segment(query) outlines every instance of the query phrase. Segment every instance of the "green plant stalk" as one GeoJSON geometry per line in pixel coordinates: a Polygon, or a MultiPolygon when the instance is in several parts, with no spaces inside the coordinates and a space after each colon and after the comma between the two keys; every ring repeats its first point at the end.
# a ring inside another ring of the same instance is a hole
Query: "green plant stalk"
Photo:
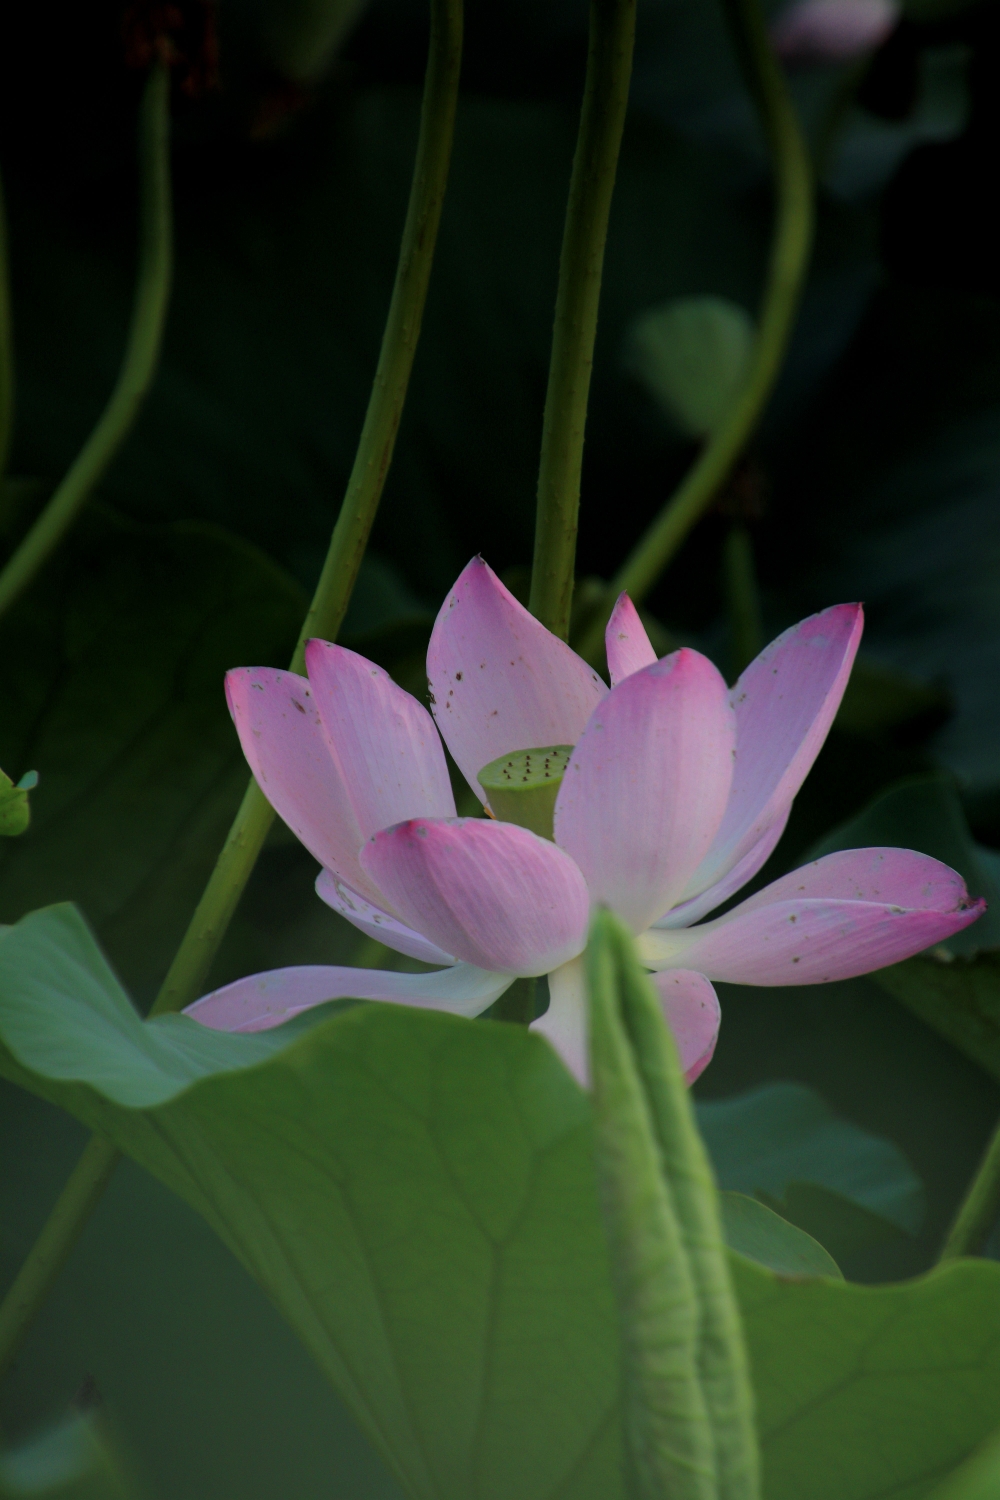
{"type": "Polygon", "coordinates": [[[172,274],[172,220],[169,147],[169,70],[160,62],[151,69],[140,106],[138,137],[140,189],[139,271],[126,350],[115,388],[93,431],[42,512],[0,573],[0,616],[9,608],[34,578],[66,533],[131,431],[152,382],[160,354],[172,274]]]}
{"type": "MultiPolygon", "coordinates": [[[[320,633],[334,639],[346,611],[388,471],[421,324],[451,156],[462,47],[462,0],[432,0],[431,38],[413,180],[394,287],[371,397],[347,491],[332,536],[328,556],[291,661],[291,670],[302,670],[306,640],[320,633]]],[[[150,1014],[179,1010],[196,998],[254,866],[275,814],[252,779],[210,879],[150,1014]]],[[[118,1158],[114,1147],[96,1137],[88,1145],[0,1309],[0,1379],[7,1370],[87,1220],[118,1158]]]]}
{"type": "Polygon", "coordinates": [[[603,629],[619,594],[626,591],[636,604],[643,600],[717,494],[763,414],[781,368],[798,309],[812,242],[814,213],[811,168],[806,144],[780,66],[772,51],[758,0],[724,0],[748,83],[758,107],[772,159],[777,197],[776,219],[767,280],[753,357],[745,386],[728,415],[660,513],[609,584],[605,600],[579,644],[580,655],[598,665],[603,657],[603,629]]]}
{"type": "Polygon", "coordinates": [[[636,0],[591,0],[587,71],[562,244],[537,493],[536,526],[529,609],[544,625],[564,640],[568,637],[573,589],[583,449],[607,228],[627,105],[634,44],[636,0]]]}
{"type": "Polygon", "coordinates": [[[622,1014],[623,967],[617,920],[605,910],[594,917],[585,962],[589,1004],[590,1042],[597,1178],[615,1288],[622,1351],[623,1417],[632,1486],[637,1500],[718,1500],[714,1437],[699,1371],[698,1351],[701,1316],[672,1181],[664,1169],[654,1121],[622,1014]]]}
{"type": "Polygon", "coordinates": [[[759,653],[765,645],[752,539],[746,526],[737,523],[731,527],[723,546],[723,579],[730,625],[732,678],[734,682],[746,667],[759,653]]]}
{"type": "MultiPolygon", "coordinates": [[[[8,240],[3,186],[0,180],[0,485],[2,485],[6,471],[12,437],[14,414],[14,366],[11,300],[7,246],[8,240]]],[[[0,515],[4,508],[0,502],[0,515]]]]}
{"type": "Polygon", "coordinates": [[[946,1239],[940,1258],[941,1263],[980,1254],[989,1235],[1000,1217],[1000,1126],[986,1149],[984,1157],[961,1205],[946,1239]]]}
{"type": "Polygon", "coordinates": [[[91,1137],[48,1219],[0,1306],[0,1380],[6,1376],[27,1333],[112,1175],[119,1153],[109,1141],[96,1135],[91,1137]]]}
{"type": "Polygon", "coordinates": [[[663,1020],[658,995],[637,962],[631,936],[620,923],[616,927],[622,1016],[660,1152],[662,1173],[671,1191],[700,1313],[698,1371],[712,1433],[718,1500],[759,1500],[760,1480],[752,1385],[738,1306],[729,1274],[716,1187],[709,1159],[695,1122],[673,1039],[663,1020]]]}

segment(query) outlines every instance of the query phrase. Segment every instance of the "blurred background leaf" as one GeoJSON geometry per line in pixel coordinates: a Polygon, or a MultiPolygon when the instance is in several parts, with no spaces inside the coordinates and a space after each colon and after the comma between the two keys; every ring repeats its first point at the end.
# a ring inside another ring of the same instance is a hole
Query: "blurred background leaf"
{"type": "Polygon", "coordinates": [[[0,1497],[4,1500],[93,1500],[138,1500],[139,1492],[132,1483],[97,1419],[91,1414],[81,1413],[11,1449],[0,1450],[0,1497]]]}
{"type": "Polygon", "coordinates": [[[221,680],[233,662],[283,663],[290,654],[305,607],[300,589],[254,547],[198,522],[148,528],[91,512],[19,606],[0,625],[0,650],[5,661],[0,756],[4,765],[44,767],[30,831],[0,847],[0,916],[8,922],[39,905],[75,898],[87,912],[126,982],[143,1002],[160,982],[212,867],[248,775],[224,702],[221,680]]]}
{"type": "Polygon", "coordinates": [[[719,1195],[725,1241],[731,1249],[781,1275],[792,1276],[841,1276],[837,1264],[820,1243],[756,1199],[737,1192],[724,1191],[719,1195]]]}
{"type": "Polygon", "coordinates": [[[818,1241],[837,1260],[901,1234],[915,1235],[921,1227],[925,1211],[924,1188],[903,1153],[889,1141],[873,1135],[836,1116],[813,1090],[793,1083],[775,1083],[726,1100],[699,1103],[697,1117],[721,1188],[752,1196],[818,1241]]]}

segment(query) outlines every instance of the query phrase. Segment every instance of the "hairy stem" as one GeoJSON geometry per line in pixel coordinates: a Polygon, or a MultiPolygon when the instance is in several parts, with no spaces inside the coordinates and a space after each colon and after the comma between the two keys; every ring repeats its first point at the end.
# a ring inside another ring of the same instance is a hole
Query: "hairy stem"
{"type": "Polygon", "coordinates": [[[664,1022],[661,1004],[651,982],[635,960],[633,940],[621,924],[614,935],[619,951],[620,997],[622,1017],[659,1148],[661,1169],[672,1196],[700,1315],[697,1359],[699,1375],[712,1437],[718,1500],[760,1500],[760,1483],[752,1385],[740,1313],[729,1273],[716,1187],[708,1156],[698,1131],[671,1034],[664,1022]]]}
{"type": "Polygon", "coordinates": [[[608,220],[627,105],[634,41],[636,0],[591,0],[587,72],[562,245],[539,474],[533,566],[529,606],[535,616],[563,640],[568,636],[573,587],[584,437],[608,220]]]}
{"type": "Polygon", "coordinates": [[[156,370],[169,298],[172,269],[172,220],[169,148],[169,71],[162,62],[151,69],[139,113],[140,222],[139,268],[128,340],[118,379],[107,406],[65,477],[0,573],[0,614],[4,613],[28,586],[66,533],[133,427],[156,370]]]}
{"type": "Polygon", "coordinates": [[[960,1207],[946,1240],[940,1259],[944,1263],[966,1256],[973,1256],[981,1253],[988,1236],[1000,1217],[1000,1127],[990,1141],[978,1171],[960,1207]]]}
{"type": "MultiPolygon", "coordinates": [[[[647,1093],[623,1009],[624,971],[635,956],[623,951],[618,921],[605,910],[594,917],[585,958],[596,1172],[617,1308],[621,1350],[623,1426],[631,1482],[628,1490],[641,1500],[719,1500],[715,1437],[700,1368],[699,1347],[703,1317],[672,1175],[665,1167],[654,1106],[647,1093]]],[[[682,1090],[677,1056],[668,1039],[664,1048],[682,1090]]]]}
{"type": "Polygon", "coordinates": [[[758,107],[772,159],[777,195],[776,219],[766,287],[752,362],[745,386],[725,419],[666,505],[613,578],[603,604],[579,644],[580,654],[593,663],[601,660],[604,626],[619,594],[625,590],[636,603],[644,599],[696,523],[709,507],[761,418],[780,371],[797,312],[812,241],[813,219],[812,177],[808,152],[781,69],[772,51],[758,0],[724,0],[747,81],[758,107]]]}
{"type": "MultiPolygon", "coordinates": [[[[319,633],[334,638],[346,611],[387,475],[421,324],[450,161],[461,57],[463,0],[432,0],[431,39],[413,181],[390,308],[370,401],[345,499],[332,535],[329,552],[291,662],[291,670],[302,670],[306,640],[319,633]]],[[[215,868],[150,1014],[180,1010],[197,996],[252,871],[274,815],[255,782],[251,780],[215,868]]],[[[116,1159],[115,1149],[95,1136],[89,1144],[0,1309],[0,1375],[7,1370],[109,1178],[116,1159]]]]}

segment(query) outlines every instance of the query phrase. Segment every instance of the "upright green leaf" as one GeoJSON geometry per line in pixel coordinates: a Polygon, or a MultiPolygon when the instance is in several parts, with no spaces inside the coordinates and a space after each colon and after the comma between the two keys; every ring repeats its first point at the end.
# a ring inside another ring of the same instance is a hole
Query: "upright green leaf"
{"type": "MultiPolygon", "coordinates": [[[[672,1036],[664,1022],[660,1002],[646,973],[639,967],[630,933],[618,919],[606,912],[594,921],[590,944],[595,965],[604,946],[612,961],[613,988],[598,1010],[600,991],[590,968],[591,1009],[607,1018],[613,999],[620,1011],[619,1029],[628,1037],[638,1091],[646,1103],[666,1194],[675,1214],[697,1308],[697,1367],[711,1433],[717,1495],[723,1500],[741,1500],[759,1495],[758,1459],[745,1346],[725,1255],[720,1209],[707,1153],[698,1132],[672,1036]]],[[[600,1089],[597,1076],[598,1038],[596,1027],[591,1049],[595,1060],[595,1112],[601,1141],[600,1089]]]]}
{"type": "Polygon", "coordinates": [[[621,1013],[622,967],[609,912],[594,918],[586,959],[597,1173],[615,1291],[622,1346],[624,1422],[638,1500],[656,1500],[667,1494],[682,1500],[715,1500],[719,1493],[715,1434],[702,1381],[700,1351],[703,1315],[669,1174],[666,1170],[651,1102],[646,1096],[621,1013]]]}

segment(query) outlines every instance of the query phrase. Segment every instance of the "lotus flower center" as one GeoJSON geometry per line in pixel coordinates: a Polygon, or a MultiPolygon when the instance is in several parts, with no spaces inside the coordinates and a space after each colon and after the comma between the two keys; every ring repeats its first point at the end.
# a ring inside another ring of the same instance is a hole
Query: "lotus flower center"
{"type": "Polygon", "coordinates": [[[489,807],[497,819],[524,827],[542,837],[552,840],[555,802],[562,779],[573,751],[573,746],[559,745],[518,751],[500,757],[481,768],[477,778],[487,798],[489,807]]]}

